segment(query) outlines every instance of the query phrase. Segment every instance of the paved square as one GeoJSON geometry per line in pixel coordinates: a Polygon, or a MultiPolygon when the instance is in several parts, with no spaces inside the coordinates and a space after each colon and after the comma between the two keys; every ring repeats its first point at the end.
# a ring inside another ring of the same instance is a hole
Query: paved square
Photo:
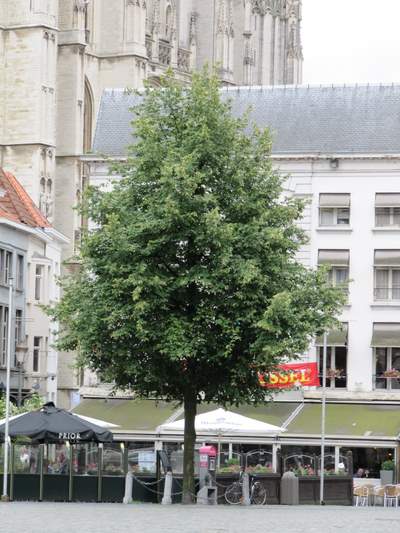
{"type": "Polygon", "coordinates": [[[374,533],[400,533],[400,508],[367,508],[302,506],[294,507],[275,506],[249,507],[220,506],[216,507],[186,506],[166,506],[147,504],[134,504],[126,506],[119,504],[17,503],[0,503],[0,518],[1,530],[6,533],[117,533],[121,532],[156,533],[280,533],[374,533]]]}

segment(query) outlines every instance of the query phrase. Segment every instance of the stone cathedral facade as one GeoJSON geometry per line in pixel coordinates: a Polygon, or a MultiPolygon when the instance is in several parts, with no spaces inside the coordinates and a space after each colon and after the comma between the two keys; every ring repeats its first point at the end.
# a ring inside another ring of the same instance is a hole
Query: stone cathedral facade
{"type": "MultiPolygon", "coordinates": [[[[302,51],[300,35],[301,0],[0,0],[0,166],[16,174],[32,198],[57,229],[70,239],[69,257],[79,245],[81,222],[78,212],[72,208],[79,200],[88,176],[81,155],[90,152],[98,107],[104,88],[141,88],[145,79],[157,86],[160,75],[170,66],[183,83],[190,83],[190,72],[207,63],[217,65],[223,85],[264,85],[301,83],[302,65],[302,51]]],[[[79,386],[66,358],[65,369],[60,368],[59,385],[67,396],[79,386]]]]}

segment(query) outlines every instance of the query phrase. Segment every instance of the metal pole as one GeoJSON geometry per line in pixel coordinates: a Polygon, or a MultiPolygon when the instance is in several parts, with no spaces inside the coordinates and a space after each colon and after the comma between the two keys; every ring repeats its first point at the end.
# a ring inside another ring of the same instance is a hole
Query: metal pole
{"type": "Polygon", "coordinates": [[[322,381],[322,394],[321,417],[321,450],[320,473],[320,504],[325,506],[324,497],[324,466],[325,444],[325,427],[326,405],[326,375],[327,353],[327,334],[328,333],[324,332],[323,339],[323,358],[322,381]]]}
{"type": "Polygon", "coordinates": [[[17,405],[19,407],[21,407],[22,403],[22,374],[23,370],[22,365],[21,363],[17,363],[18,369],[18,386],[17,405]]]}
{"type": "Polygon", "coordinates": [[[7,490],[8,474],[9,452],[9,428],[10,406],[10,376],[11,358],[12,340],[13,294],[13,279],[9,277],[9,294],[8,317],[8,332],[7,347],[6,370],[6,391],[5,402],[6,406],[5,421],[4,448],[4,462],[3,485],[2,501],[8,501],[9,499],[7,490]]]}

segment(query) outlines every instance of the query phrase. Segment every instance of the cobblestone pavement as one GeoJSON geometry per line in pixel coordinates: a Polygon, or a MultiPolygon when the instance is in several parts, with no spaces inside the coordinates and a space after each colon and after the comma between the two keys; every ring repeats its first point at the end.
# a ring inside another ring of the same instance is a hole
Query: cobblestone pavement
{"type": "Polygon", "coordinates": [[[257,532],[274,533],[331,533],[335,532],[356,533],[400,533],[400,508],[359,508],[328,506],[323,508],[316,506],[285,507],[281,506],[246,507],[220,506],[216,507],[180,506],[164,506],[148,504],[134,504],[126,506],[117,504],[75,504],[39,503],[0,503],[0,523],[1,531],[7,533],[122,533],[127,532],[150,533],[249,533],[257,532]]]}

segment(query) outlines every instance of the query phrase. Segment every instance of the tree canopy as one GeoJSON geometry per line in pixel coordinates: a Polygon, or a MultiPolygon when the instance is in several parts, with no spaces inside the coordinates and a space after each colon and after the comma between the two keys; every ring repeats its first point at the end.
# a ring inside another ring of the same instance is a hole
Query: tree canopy
{"type": "Polygon", "coordinates": [[[103,379],[131,389],[139,395],[178,400],[185,404],[185,486],[187,501],[193,475],[194,418],[197,403],[203,401],[238,404],[265,400],[265,391],[259,386],[258,371],[271,369],[287,357],[292,358],[306,350],[312,337],[331,325],[342,301],[340,293],[328,285],[325,272],[309,270],[296,260],[296,254],[307,239],[299,224],[305,203],[297,199],[283,197],[284,178],[272,168],[269,130],[260,131],[252,127],[247,116],[234,118],[228,97],[222,96],[216,75],[204,73],[194,74],[191,87],[183,87],[170,76],[164,77],[160,90],[146,89],[134,110],[134,138],[127,160],[114,168],[119,177],[111,191],[89,190],[83,209],[94,225],[82,241],[80,270],[74,277],[64,280],[63,299],[52,312],[61,325],[59,344],[63,349],[78,350],[82,363],[99,373],[103,379]]]}

